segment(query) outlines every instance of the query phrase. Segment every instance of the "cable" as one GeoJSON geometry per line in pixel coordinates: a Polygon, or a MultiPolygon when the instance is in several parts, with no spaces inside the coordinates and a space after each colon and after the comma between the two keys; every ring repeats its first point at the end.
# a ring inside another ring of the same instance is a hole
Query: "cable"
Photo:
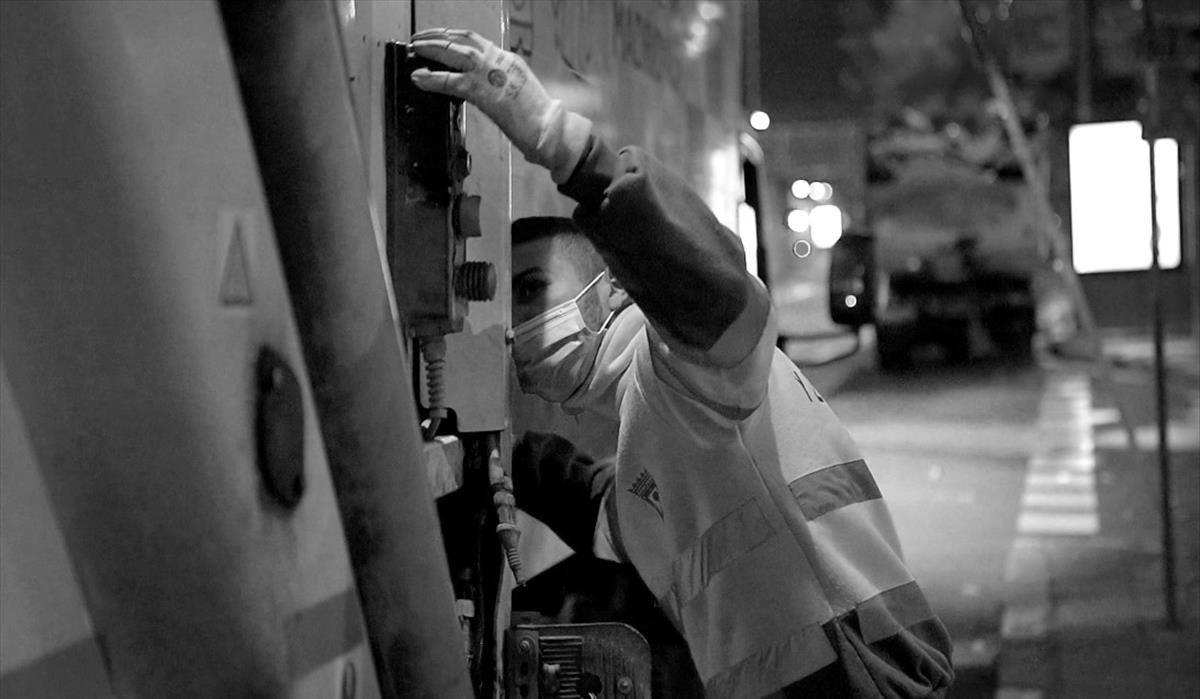
{"type": "Polygon", "coordinates": [[[423,434],[425,441],[431,441],[436,435],[442,421],[448,414],[444,403],[445,397],[445,362],[446,344],[444,336],[438,335],[419,337],[421,353],[426,365],[426,382],[428,391],[429,423],[423,434]]]}

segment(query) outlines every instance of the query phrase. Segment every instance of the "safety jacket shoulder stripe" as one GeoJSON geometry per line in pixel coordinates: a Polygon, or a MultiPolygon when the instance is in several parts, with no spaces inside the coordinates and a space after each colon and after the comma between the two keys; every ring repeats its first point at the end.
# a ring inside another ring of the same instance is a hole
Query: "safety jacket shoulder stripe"
{"type": "Polygon", "coordinates": [[[811,521],[829,512],[851,504],[882,498],[881,494],[865,462],[861,459],[838,464],[805,475],[789,483],[789,488],[798,502],[806,519],[811,521]]]}
{"type": "Polygon", "coordinates": [[[685,605],[704,590],[713,576],[730,565],[743,555],[767,540],[774,534],[774,529],[764,514],[758,500],[752,498],[712,525],[688,548],[677,557],[673,564],[674,588],[671,592],[676,604],[685,605]]]}
{"type": "Polygon", "coordinates": [[[821,624],[812,624],[786,639],[742,660],[728,669],[707,680],[705,685],[707,697],[759,697],[775,692],[815,672],[837,660],[837,655],[821,624]]]}

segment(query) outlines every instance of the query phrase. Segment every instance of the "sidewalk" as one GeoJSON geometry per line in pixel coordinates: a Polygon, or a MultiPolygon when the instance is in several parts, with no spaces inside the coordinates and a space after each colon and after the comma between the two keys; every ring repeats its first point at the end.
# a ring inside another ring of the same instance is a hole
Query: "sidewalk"
{"type": "MultiPolygon", "coordinates": [[[[1104,335],[1102,341],[1103,351],[1115,368],[1127,367],[1143,369],[1149,371],[1153,371],[1154,351],[1153,343],[1149,334],[1140,334],[1111,332],[1104,335]]],[[[1189,336],[1167,335],[1164,344],[1164,363],[1167,369],[1167,381],[1182,381],[1193,386],[1200,385],[1200,345],[1189,336]]]]}
{"type": "Polygon", "coordinates": [[[1115,359],[1115,388],[1130,411],[1139,448],[1133,450],[1117,416],[1112,388],[1092,379],[1081,364],[1063,363],[1049,365],[1039,421],[1039,438],[1030,460],[1016,542],[1008,560],[997,697],[1200,697],[1200,505],[1200,367],[1195,342],[1176,340],[1168,345],[1171,462],[1173,478],[1177,595],[1181,629],[1165,628],[1158,483],[1149,341],[1141,336],[1106,337],[1104,352],[1115,359]]]}

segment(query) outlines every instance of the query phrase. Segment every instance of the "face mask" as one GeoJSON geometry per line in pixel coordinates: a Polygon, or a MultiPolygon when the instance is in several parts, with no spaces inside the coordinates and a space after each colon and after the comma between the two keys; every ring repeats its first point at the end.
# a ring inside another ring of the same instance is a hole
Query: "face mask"
{"type": "Polygon", "coordinates": [[[612,313],[598,330],[589,329],[580,303],[599,304],[598,300],[588,294],[603,276],[603,271],[576,296],[514,327],[513,356],[521,389],[553,402],[563,402],[578,390],[592,370],[612,313]]]}

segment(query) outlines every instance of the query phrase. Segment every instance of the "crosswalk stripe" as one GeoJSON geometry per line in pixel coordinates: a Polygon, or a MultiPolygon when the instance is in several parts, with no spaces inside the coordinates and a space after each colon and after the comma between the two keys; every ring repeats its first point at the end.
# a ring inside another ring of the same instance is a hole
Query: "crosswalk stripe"
{"type": "Polygon", "coordinates": [[[1058,511],[1049,513],[1032,511],[1023,511],[1018,519],[1018,531],[1023,534],[1062,535],[1067,536],[1087,536],[1095,534],[1099,531],[1099,518],[1095,512],[1080,512],[1058,511]]]}
{"type": "Polygon", "coordinates": [[[1027,509],[1076,510],[1095,510],[1097,504],[1095,490],[1088,490],[1072,492],[1060,492],[1032,491],[1027,489],[1021,500],[1023,507],[1027,509]]]}

